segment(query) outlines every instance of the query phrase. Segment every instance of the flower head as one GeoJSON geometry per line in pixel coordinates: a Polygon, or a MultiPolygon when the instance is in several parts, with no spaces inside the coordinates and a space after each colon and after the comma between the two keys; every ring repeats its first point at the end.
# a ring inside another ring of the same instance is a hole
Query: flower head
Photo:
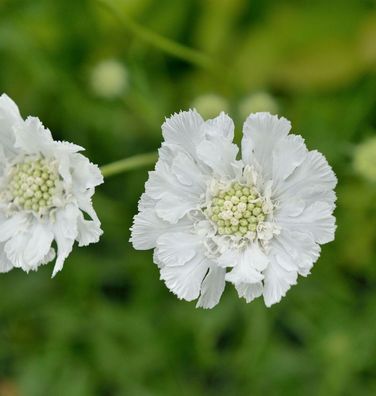
{"type": "Polygon", "coordinates": [[[49,130],[44,128],[39,119],[32,117],[23,120],[15,103],[4,94],[0,98],[0,272],[6,272],[16,266],[26,271],[35,270],[41,265],[54,259],[55,253],[52,243],[56,241],[57,257],[53,274],[62,269],[64,261],[71,251],[76,239],[81,247],[97,241],[102,233],[99,220],[92,206],[91,199],[95,187],[103,182],[99,168],[78,152],[84,149],[71,143],[54,141],[49,130]]]}
{"type": "Polygon", "coordinates": [[[139,202],[139,212],[134,219],[131,240],[136,249],[154,249],[154,259],[168,288],[180,298],[190,301],[199,298],[197,307],[211,308],[217,304],[227,282],[234,284],[239,295],[249,302],[262,295],[267,306],[277,303],[297,280],[298,275],[307,276],[320,253],[320,245],[334,239],[335,219],[332,215],[335,205],[335,193],[336,177],[324,157],[318,151],[308,151],[301,136],[289,135],[291,126],[288,120],[265,113],[251,114],[245,122],[242,144],[242,159],[238,159],[238,147],[233,144],[234,128],[232,120],[222,112],[217,118],[205,122],[195,110],[172,115],[162,126],[164,140],[159,152],[160,156],[154,172],[150,172],[145,191],[139,202]]]}

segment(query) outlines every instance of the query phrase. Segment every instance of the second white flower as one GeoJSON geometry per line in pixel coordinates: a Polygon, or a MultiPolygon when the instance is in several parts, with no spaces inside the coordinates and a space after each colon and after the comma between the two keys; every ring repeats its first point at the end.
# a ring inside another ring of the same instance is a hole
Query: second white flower
{"type": "Polygon", "coordinates": [[[218,303],[227,281],[234,284],[239,295],[249,302],[262,295],[267,306],[277,303],[297,280],[298,275],[307,276],[319,255],[321,245],[334,239],[335,219],[332,214],[336,198],[334,191],[336,177],[324,157],[318,151],[308,151],[302,137],[289,134],[292,125],[288,120],[265,113],[250,114],[244,125],[241,159],[237,159],[239,149],[233,144],[234,126],[232,121],[224,112],[214,119],[205,122],[195,110],[172,115],[162,126],[164,139],[155,171],[150,172],[145,191],[139,203],[139,213],[135,216],[131,240],[136,249],[154,249],[154,259],[168,288],[180,298],[190,301],[199,298],[197,307],[211,308],[218,303]]]}

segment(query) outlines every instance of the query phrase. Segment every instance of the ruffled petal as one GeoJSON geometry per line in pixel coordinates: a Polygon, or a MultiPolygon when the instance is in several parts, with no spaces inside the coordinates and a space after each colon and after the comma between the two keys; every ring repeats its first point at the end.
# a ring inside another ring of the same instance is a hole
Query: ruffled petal
{"type": "Polygon", "coordinates": [[[2,150],[4,156],[7,157],[14,155],[15,151],[14,145],[15,141],[15,137],[13,128],[18,127],[24,122],[19,112],[17,105],[5,94],[0,95],[0,146],[2,150]]]}
{"type": "Polygon", "coordinates": [[[239,150],[237,145],[233,144],[234,130],[233,120],[224,113],[222,113],[217,117],[204,123],[203,129],[205,133],[206,139],[199,144],[197,148],[197,155],[198,159],[211,168],[212,171],[222,178],[226,178],[230,179],[235,177],[239,174],[240,168],[236,158],[239,150]]]}
{"type": "Polygon", "coordinates": [[[138,204],[138,209],[140,212],[145,210],[147,209],[151,209],[155,207],[156,201],[149,196],[149,194],[145,193],[143,193],[140,198],[138,204]]]}
{"type": "Polygon", "coordinates": [[[218,176],[222,176],[223,179],[231,179],[235,177],[238,169],[236,158],[238,151],[238,147],[224,138],[219,137],[213,141],[209,140],[202,141],[197,148],[197,155],[200,160],[212,169],[213,172],[218,176]]]}
{"type": "Polygon", "coordinates": [[[289,231],[285,228],[272,242],[272,246],[278,248],[280,259],[277,260],[284,269],[289,270],[297,270],[300,275],[305,276],[309,274],[312,267],[319,257],[321,248],[319,244],[316,243],[311,235],[295,231],[289,231]]]}
{"type": "Polygon", "coordinates": [[[261,172],[265,182],[272,178],[273,165],[271,160],[274,150],[279,146],[281,142],[288,134],[291,128],[291,124],[287,119],[266,113],[256,113],[250,115],[244,123],[242,145],[242,157],[245,164],[255,166],[257,170],[261,172]]]}
{"type": "Polygon", "coordinates": [[[283,268],[277,261],[274,256],[270,256],[270,261],[264,273],[264,282],[263,294],[265,305],[268,307],[280,301],[286,294],[292,285],[296,284],[297,278],[297,271],[289,271],[283,268]]]}
{"type": "Polygon", "coordinates": [[[273,171],[272,174],[274,189],[278,190],[278,186],[282,186],[285,181],[294,171],[299,166],[300,166],[306,157],[308,152],[305,145],[304,140],[301,136],[295,135],[290,135],[281,140],[279,145],[274,150],[272,154],[273,171]]]}
{"type": "Polygon", "coordinates": [[[14,266],[22,268],[24,271],[35,270],[40,265],[41,265],[44,259],[50,250],[54,236],[49,226],[40,223],[35,220],[29,224],[28,228],[16,234],[5,243],[4,249],[5,253],[14,266]]]}
{"type": "Polygon", "coordinates": [[[98,166],[90,162],[87,158],[80,154],[72,154],[70,163],[71,162],[70,166],[73,180],[74,190],[79,191],[84,191],[88,189],[91,189],[103,183],[103,177],[100,170],[98,166]]]}
{"type": "Polygon", "coordinates": [[[224,290],[225,286],[225,279],[226,269],[222,268],[212,265],[202,283],[200,297],[195,307],[201,307],[205,309],[210,309],[218,304],[224,290]]]}
{"type": "Polygon", "coordinates": [[[336,228],[335,222],[335,218],[332,214],[334,207],[326,202],[319,201],[305,207],[302,211],[300,207],[295,213],[287,210],[288,206],[285,206],[275,213],[275,219],[282,228],[291,231],[297,231],[301,233],[311,235],[314,241],[321,244],[327,243],[333,240],[336,228]]]}
{"type": "Polygon", "coordinates": [[[57,257],[52,276],[53,278],[63,267],[64,262],[72,250],[74,242],[78,235],[78,230],[77,221],[80,215],[80,211],[75,205],[69,205],[62,210],[58,210],[56,214],[56,220],[53,229],[58,250],[57,253],[57,257]]]}
{"type": "Polygon", "coordinates": [[[336,198],[334,190],[337,183],[337,179],[332,169],[322,154],[316,151],[309,151],[304,160],[287,179],[283,183],[276,186],[274,194],[275,198],[281,202],[290,200],[291,198],[304,200],[309,202],[324,201],[330,205],[334,209],[334,205],[336,198]]]}
{"type": "Polygon", "coordinates": [[[218,137],[224,138],[232,143],[234,136],[234,124],[232,119],[228,115],[222,112],[218,116],[212,119],[206,121],[203,127],[204,132],[209,140],[214,139],[218,137]]]}
{"type": "Polygon", "coordinates": [[[186,187],[183,192],[196,195],[198,197],[206,192],[206,188],[207,178],[203,175],[201,171],[194,161],[186,154],[180,151],[174,158],[172,162],[171,168],[171,172],[175,177],[180,184],[181,185],[186,187]]]}
{"type": "Polygon", "coordinates": [[[201,129],[204,121],[200,115],[194,110],[190,110],[175,114],[166,120],[162,126],[162,131],[164,139],[166,143],[178,146],[183,151],[185,151],[195,157],[196,148],[203,139],[204,135],[201,129]]]}
{"type": "Polygon", "coordinates": [[[153,208],[149,208],[151,209],[146,209],[140,212],[134,217],[133,224],[131,228],[131,236],[130,241],[135,249],[140,250],[146,250],[154,248],[156,246],[156,242],[161,233],[162,230],[166,228],[165,224],[162,219],[157,216],[153,208]]]}
{"type": "Polygon", "coordinates": [[[75,197],[78,208],[89,215],[93,220],[99,224],[100,224],[100,222],[96,213],[93,207],[92,199],[91,198],[95,190],[93,189],[89,189],[76,195],[75,197]]]}
{"type": "Polygon", "coordinates": [[[260,282],[263,278],[262,272],[268,264],[268,258],[263,252],[257,242],[254,242],[248,247],[243,251],[239,252],[237,261],[234,267],[230,272],[226,274],[226,280],[230,282],[235,284],[244,283],[251,283],[251,284],[260,282]]]}
{"type": "Polygon", "coordinates": [[[23,231],[28,228],[29,222],[27,215],[25,213],[19,212],[8,218],[0,216],[0,242],[4,242],[11,238],[18,233],[23,231]]]}
{"type": "Polygon", "coordinates": [[[138,213],[134,218],[133,224],[131,228],[131,236],[130,241],[135,249],[142,250],[147,250],[155,247],[157,239],[166,231],[171,232],[188,230],[192,227],[192,223],[187,219],[181,219],[178,223],[173,225],[162,220],[155,212],[154,208],[148,208],[138,213]]]}
{"type": "Polygon", "coordinates": [[[4,243],[0,243],[0,273],[4,273],[9,272],[12,268],[13,270],[13,265],[11,261],[9,260],[4,251],[5,244],[4,243]]]}
{"type": "Polygon", "coordinates": [[[196,256],[182,266],[163,266],[160,270],[161,279],[165,281],[166,286],[179,298],[184,300],[191,301],[199,297],[202,282],[209,268],[210,264],[209,260],[204,256],[200,254],[196,254],[196,256]]]}
{"type": "Polygon", "coordinates": [[[155,209],[158,216],[162,219],[172,224],[175,224],[190,211],[200,209],[200,202],[194,198],[186,196],[185,198],[180,195],[176,195],[172,193],[166,193],[166,195],[156,203],[155,209]]]}
{"type": "MultiPolygon", "coordinates": [[[[155,208],[158,215],[162,219],[171,223],[175,223],[187,213],[192,210],[197,209],[204,200],[204,195],[206,188],[206,179],[192,158],[184,152],[179,151],[174,155],[168,155],[166,160],[160,159],[156,165],[155,171],[149,172],[149,178],[145,185],[145,190],[148,196],[156,201],[155,208]]],[[[170,152],[170,147],[164,145],[162,152],[170,152]]]]}
{"type": "Polygon", "coordinates": [[[245,299],[248,304],[256,298],[262,295],[263,291],[263,287],[262,282],[257,282],[259,283],[237,283],[235,286],[236,289],[239,297],[245,299]]]}
{"type": "Polygon", "coordinates": [[[50,147],[54,145],[51,133],[48,129],[46,129],[38,118],[34,117],[28,117],[25,122],[21,124],[14,128],[15,134],[16,139],[15,146],[23,151],[24,153],[31,154],[50,152],[50,147]]]}
{"type": "Polygon", "coordinates": [[[92,243],[97,243],[100,237],[103,233],[99,223],[97,221],[89,220],[85,220],[81,212],[80,213],[77,220],[77,227],[78,232],[77,239],[79,247],[86,246],[92,243]]]}
{"type": "Polygon", "coordinates": [[[161,235],[157,240],[155,254],[157,257],[160,265],[175,266],[180,266],[191,260],[195,255],[198,249],[200,242],[199,236],[194,234],[181,232],[168,232],[161,235]]]}

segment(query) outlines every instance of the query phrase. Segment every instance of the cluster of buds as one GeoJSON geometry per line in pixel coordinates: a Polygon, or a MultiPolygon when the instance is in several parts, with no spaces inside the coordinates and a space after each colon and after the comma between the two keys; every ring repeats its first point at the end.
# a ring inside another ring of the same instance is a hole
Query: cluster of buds
{"type": "Polygon", "coordinates": [[[253,186],[242,185],[239,183],[233,183],[228,189],[220,191],[212,200],[206,211],[207,215],[217,228],[218,235],[234,235],[239,237],[243,237],[250,232],[256,232],[258,225],[265,220],[266,214],[263,209],[263,204],[259,195],[253,186]]]}

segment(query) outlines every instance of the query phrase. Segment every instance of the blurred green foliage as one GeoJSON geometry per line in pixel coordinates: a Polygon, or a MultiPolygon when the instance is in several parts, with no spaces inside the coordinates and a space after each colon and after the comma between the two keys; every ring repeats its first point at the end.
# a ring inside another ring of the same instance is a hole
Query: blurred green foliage
{"type": "MultiPolygon", "coordinates": [[[[178,301],[161,282],[150,252],[134,251],[128,242],[129,229],[148,171],[139,170],[110,179],[96,193],[95,204],[105,232],[99,245],[74,250],[61,273],[51,281],[51,264],[29,275],[17,270],[0,277],[0,396],[243,395],[376,395],[376,186],[352,170],[354,146],[375,134],[376,120],[376,8],[373,0],[288,1],[258,0],[105,0],[109,8],[94,0],[0,0],[0,89],[17,101],[24,116],[37,114],[57,139],[70,140],[85,147],[91,160],[100,164],[156,149],[161,143],[160,126],[165,116],[198,102],[197,97],[217,95],[236,121],[239,142],[245,98],[260,92],[267,93],[280,113],[292,121],[294,131],[305,137],[308,147],[324,152],[339,177],[336,240],[324,248],[311,276],[301,279],[278,305],[266,310],[261,300],[246,305],[229,286],[218,306],[210,311],[196,310],[193,303],[178,301]],[[210,68],[197,66],[173,55],[130,28],[129,20],[137,21],[142,28],[198,50],[212,61],[210,68]],[[126,76],[114,98],[101,96],[92,79],[98,64],[109,59],[123,65],[126,76]]],[[[202,109],[214,109],[209,102],[202,109]]]]}

